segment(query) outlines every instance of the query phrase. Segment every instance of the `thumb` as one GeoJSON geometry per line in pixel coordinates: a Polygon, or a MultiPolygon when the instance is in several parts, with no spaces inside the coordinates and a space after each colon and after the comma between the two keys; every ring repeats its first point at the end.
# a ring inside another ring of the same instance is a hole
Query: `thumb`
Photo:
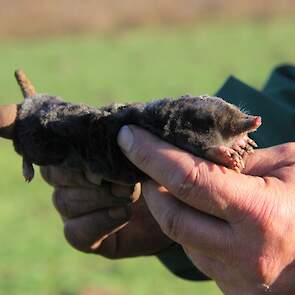
{"type": "Polygon", "coordinates": [[[180,200],[197,209],[206,213],[214,215],[221,218],[225,218],[228,214],[227,210],[231,208],[239,208],[247,205],[252,194],[248,191],[260,191],[260,186],[265,184],[262,178],[239,174],[234,171],[199,158],[192,155],[164,141],[144,130],[135,126],[124,126],[119,133],[118,138],[118,142],[127,158],[155,181],[163,186],[171,193],[180,200]]]}
{"type": "Polygon", "coordinates": [[[294,145],[290,144],[286,144],[278,145],[273,147],[262,149],[257,149],[254,154],[253,154],[246,159],[245,168],[242,173],[255,176],[268,176],[274,171],[279,169],[279,168],[287,166],[293,163],[295,161],[288,155],[292,154],[291,150],[294,149],[294,145]]]}

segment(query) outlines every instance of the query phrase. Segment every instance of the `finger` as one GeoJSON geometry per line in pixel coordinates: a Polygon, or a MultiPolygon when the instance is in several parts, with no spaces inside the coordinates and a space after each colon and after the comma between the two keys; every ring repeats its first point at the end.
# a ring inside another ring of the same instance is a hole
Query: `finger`
{"type": "Polygon", "coordinates": [[[140,169],[157,182],[164,186],[174,195],[179,199],[193,207],[202,211],[225,219],[230,218],[227,209],[238,208],[241,206],[247,207],[249,200],[246,198],[251,195],[248,190],[259,191],[264,184],[263,180],[257,177],[253,177],[237,173],[233,170],[222,167],[194,156],[159,139],[146,131],[135,126],[129,128],[126,126],[121,129],[118,138],[118,142],[126,156],[140,169]]]}
{"type": "Polygon", "coordinates": [[[153,255],[160,252],[165,249],[166,249],[173,243],[161,230],[158,224],[151,216],[149,212],[138,212],[139,208],[137,206],[139,202],[131,205],[132,215],[124,228],[120,228],[120,230],[116,230],[114,234],[108,235],[107,239],[104,239],[100,246],[95,252],[106,257],[114,259],[114,258],[133,257],[145,255],[153,255]]]}
{"type": "Polygon", "coordinates": [[[288,143],[286,144],[278,145],[270,148],[260,149],[256,150],[255,154],[249,156],[246,160],[246,167],[243,171],[243,173],[258,176],[263,176],[267,175],[272,176],[276,176],[272,173],[276,173],[276,171],[283,167],[291,166],[295,161],[294,153],[295,147],[295,143],[288,143]]]}
{"type": "Polygon", "coordinates": [[[65,221],[64,229],[64,233],[67,240],[73,247],[81,251],[86,252],[97,252],[97,250],[100,246],[103,240],[110,234],[116,230],[120,228],[129,220],[130,216],[130,212],[128,208],[120,206],[122,207],[116,207],[109,209],[104,209],[97,212],[79,217],[74,219],[70,219],[65,221]]]}
{"type": "MultiPolygon", "coordinates": [[[[53,203],[58,212],[60,213],[63,218],[71,218],[76,217],[96,211],[100,209],[121,205],[125,204],[131,201],[131,195],[129,195],[129,197],[125,196],[125,198],[121,197],[120,198],[116,197],[111,193],[110,186],[107,184],[96,188],[76,187],[56,187],[53,194],[53,203]]],[[[130,189],[131,194],[133,190],[130,189]]],[[[126,194],[130,192],[126,192],[126,194]]]]}
{"type": "Polygon", "coordinates": [[[230,251],[233,238],[230,226],[225,222],[212,216],[205,214],[186,205],[175,198],[166,190],[151,180],[145,182],[143,185],[143,195],[151,212],[165,234],[173,240],[184,246],[194,248],[208,256],[224,260],[230,251]]]}
{"type": "Polygon", "coordinates": [[[45,181],[54,186],[75,186],[94,187],[94,184],[88,181],[82,171],[68,169],[56,166],[41,166],[40,169],[41,174],[45,181]]]}
{"type": "MultiPolygon", "coordinates": [[[[61,167],[53,166],[41,166],[40,169],[42,177],[50,184],[54,186],[58,186],[69,187],[67,186],[76,187],[88,187],[95,188],[103,186],[107,182],[102,182],[99,176],[89,172],[85,173],[85,174],[81,171],[66,169],[61,167]]],[[[133,202],[139,199],[141,191],[140,183],[138,183],[134,186],[130,186],[117,184],[111,184],[111,193],[116,197],[122,198],[126,198],[126,202],[130,200],[133,202]]]]}

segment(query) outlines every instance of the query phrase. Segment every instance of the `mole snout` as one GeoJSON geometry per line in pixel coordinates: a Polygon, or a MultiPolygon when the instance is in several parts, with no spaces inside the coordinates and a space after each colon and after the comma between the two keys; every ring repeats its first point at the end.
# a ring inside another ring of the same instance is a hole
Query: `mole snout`
{"type": "Polygon", "coordinates": [[[256,130],[262,123],[261,117],[260,116],[256,116],[248,115],[247,116],[243,123],[242,124],[244,125],[241,131],[252,132],[256,130]]]}
{"type": "Polygon", "coordinates": [[[256,129],[261,126],[262,122],[262,120],[260,116],[255,116],[254,120],[253,121],[253,127],[256,129]]]}

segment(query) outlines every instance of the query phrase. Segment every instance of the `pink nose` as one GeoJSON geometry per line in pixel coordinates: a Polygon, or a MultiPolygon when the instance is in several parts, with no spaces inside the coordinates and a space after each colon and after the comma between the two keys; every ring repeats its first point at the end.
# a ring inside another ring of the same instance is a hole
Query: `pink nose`
{"type": "Polygon", "coordinates": [[[262,123],[261,117],[259,116],[245,115],[245,118],[242,120],[237,124],[238,126],[237,131],[238,133],[247,132],[251,132],[256,130],[262,123]]]}
{"type": "Polygon", "coordinates": [[[262,123],[262,120],[260,116],[254,116],[253,124],[253,128],[257,129],[262,123]]]}

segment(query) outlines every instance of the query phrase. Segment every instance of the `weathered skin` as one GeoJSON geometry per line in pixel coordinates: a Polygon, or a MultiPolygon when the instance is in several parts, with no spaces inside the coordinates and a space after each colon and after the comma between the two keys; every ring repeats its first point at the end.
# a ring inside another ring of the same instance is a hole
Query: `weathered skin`
{"type": "MultiPolygon", "coordinates": [[[[217,97],[202,96],[194,97],[187,95],[175,100],[167,98],[147,103],[115,105],[99,108],[93,108],[83,104],[76,105],[63,102],[60,98],[47,95],[40,95],[29,92],[32,96],[26,97],[22,104],[18,105],[16,117],[11,135],[16,150],[23,158],[25,179],[29,181],[33,178],[34,172],[32,163],[39,165],[63,165],[73,169],[81,169],[85,171],[90,171],[109,181],[126,184],[133,184],[143,179],[145,175],[129,162],[118,147],[116,139],[118,132],[123,125],[134,124],[144,128],[163,139],[197,156],[208,159],[238,171],[244,169],[243,156],[247,153],[252,153],[256,143],[248,137],[248,133],[256,130],[261,124],[260,117],[244,114],[236,107],[217,97]]],[[[0,127],[0,135],[4,135],[6,129],[0,127]]]]}

